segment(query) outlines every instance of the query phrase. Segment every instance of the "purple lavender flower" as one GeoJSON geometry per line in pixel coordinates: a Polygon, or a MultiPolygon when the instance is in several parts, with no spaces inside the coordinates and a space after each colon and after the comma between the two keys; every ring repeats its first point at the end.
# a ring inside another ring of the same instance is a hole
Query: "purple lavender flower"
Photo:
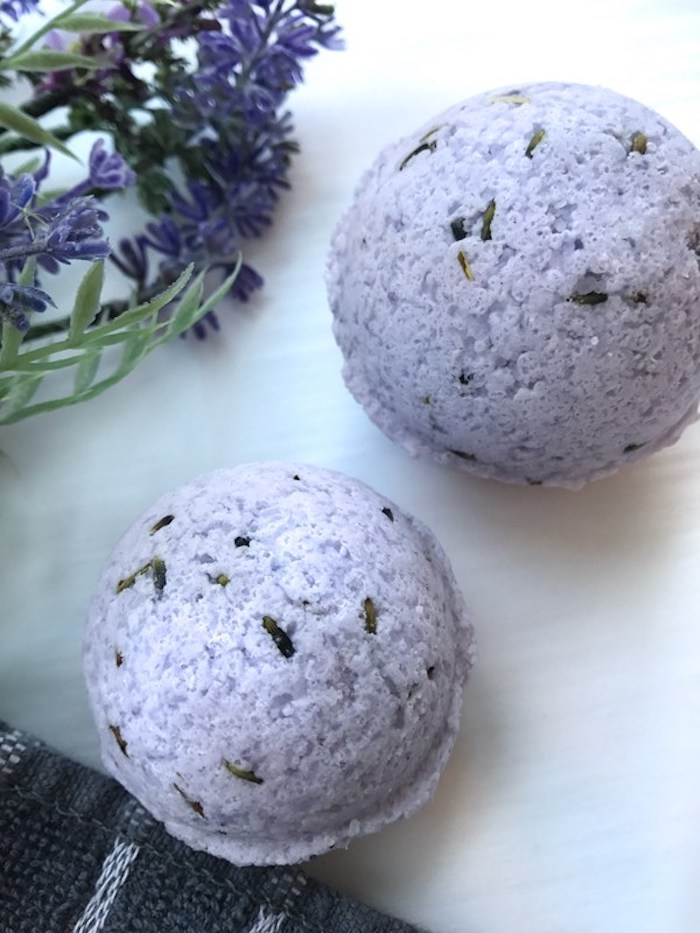
{"type": "Polygon", "coordinates": [[[100,222],[107,219],[107,214],[98,206],[98,202],[92,197],[73,198],[67,205],[60,205],[57,209],[53,207],[44,207],[39,210],[39,216],[46,221],[46,231],[43,238],[35,240],[33,247],[39,254],[39,260],[47,268],[46,260],[67,264],[74,260],[98,260],[107,258],[110,252],[109,244],[104,238],[100,222]]]}
{"type": "Polygon", "coordinates": [[[23,333],[28,330],[29,324],[27,313],[42,312],[50,305],[55,307],[53,300],[49,294],[37,287],[17,284],[3,281],[0,285],[0,320],[8,321],[23,333]]]}
{"type": "Polygon", "coordinates": [[[44,203],[37,203],[37,194],[42,183],[49,175],[50,157],[48,151],[42,165],[32,174],[23,174],[15,178],[7,175],[0,169],[0,271],[4,271],[6,282],[0,282],[0,286],[10,286],[20,273],[29,257],[35,257],[43,269],[50,273],[57,273],[61,266],[77,260],[104,260],[111,252],[101,227],[108,215],[90,192],[119,190],[134,181],[134,175],[120,155],[107,153],[101,139],[93,146],[89,156],[88,177],[70,190],[44,203]]]}
{"type": "Polygon", "coordinates": [[[3,0],[0,3],[0,16],[5,16],[16,22],[20,19],[21,15],[36,10],[39,0],[3,0]]]}
{"type": "MultiPolygon", "coordinates": [[[[200,156],[198,163],[180,159],[187,179],[180,189],[170,191],[164,216],[149,223],[137,240],[122,242],[115,260],[120,269],[141,282],[148,269],[148,253],[159,254],[158,277],[167,282],[193,261],[198,270],[217,268],[225,274],[234,269],[243,241],[260,235],[270,224],[281,191],[288,187],[288,173],[292,154],[297,150],[290,118],[281,108],[288,91],[302,81],[302,64],[322,47],[339,48],[339,28],[332,23],[332,8],[307,0],[230,0],[217,8],[215,28],[192,32],[197,43],[197,66],[195,72],[180,71],[167,90],[174,125],[184,140],[195,140],[200,156]]],[[[236,299],[247,300],[263,280],[251,267],[244,264],[230,292],[236,299]]],[[[215,315],[206,315],[204,323],[214,327],[215,315]]],[[[202,325],[194,332],[203,335],[202,325]]]]}
{"type": "Polygon", "coordinates": [[[36,180],[31,174],[23,174],[15,178],[5,176],[4,173],[0,173],[0,228],[5,227],[13,223],[30,202],[34,196],[36,189],[36,180]]]}
{"type": "Polygon", "coordinates": [[[100,139],[94,143],[90,152],[88,164],[89,172],[89,183],[93,188],[105,191],[124,189],[134,184],[136,176],[123,159],[117,152],[109,153],[105,150],[104,140],[100,139]]]}

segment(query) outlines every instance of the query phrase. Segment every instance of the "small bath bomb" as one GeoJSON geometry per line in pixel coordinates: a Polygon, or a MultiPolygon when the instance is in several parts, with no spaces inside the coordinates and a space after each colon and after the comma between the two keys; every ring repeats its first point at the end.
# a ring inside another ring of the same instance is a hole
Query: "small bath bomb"
{"type": "Polygon", "coordinates": [[[84,644],[84,672],[105,766],[174,835],[194,847],[239,864],[281,864],[301,861],[414,812],[432,796],[457,734],[464,683],[473,661],[473,634],[463,600],[443,550],[425,526],[357,480],[309,466],[267,462],[221,470],[202,476],[160,499],[132,525],[109,557],[90,609],[84,644]]]}
{"type": "Polygon", "coordinates": [[[674,442],[696,415],[700,393],[700,153],[676,128],[640,103],[599,87],[544,83],[486,93],[452,107],[381,153],[363,177],[353,201],[333,235],[327,278],[336,338],[344,356],[344,378],[352,393],[383,432],[413,453],[483,476],[513,482],[577,487],[674,442]]]}

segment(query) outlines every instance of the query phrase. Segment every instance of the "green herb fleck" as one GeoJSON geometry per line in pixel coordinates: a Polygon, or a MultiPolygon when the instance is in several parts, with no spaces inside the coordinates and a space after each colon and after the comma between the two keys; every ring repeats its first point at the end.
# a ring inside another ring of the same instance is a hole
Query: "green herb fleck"
{"type": "Polygon", "coordinates": [[[636,132],[631,136],[630,152],[635,152],[644,155],[647,151],[647,138],[645,134],[641,132],[636,132]]]}
{"type": "Polygon", "coordinates": [[[173,782],[173,786],[191,808],[196,813],[203,818],[205,817],[204,811],[201,803],[189,797],[177,784],[173,782]]]}
{"type": "Polygon", "coordinates": [[[165,516],[153,525],[149,531],[149,535],[153,535],[158,531],[167,526],[174,520],[174,515],[170,514],[165,516]]]}
{"type": "Polygon", "coordinates": [[[399,171],[403,170],[409,162],[412,159],[423,151],[428,151],[433,152],[437,146],[437,141],[434,140],[430,141],[426,141],[422,142],[403,159],[399,167],[399,171]]]}
{"type": "Polygon", "coordinates": [[[230,577],[224,573],[220,573],[215,577],[210,578],[212,582],[224,587],[230,582],[230,577]]]}
{"type": "Polygon", "coordinates": [[[519,106],[532,102],[527,96],[523,95],[516,91],[514,91],[508,94],[497,95],[491,99],[491,103],[504,103],[519,106]]]}
{"type": "Polygon", "coordinates": [[[294,474],[292,478],[295,481],[300,481],[300,477],[298,474],[294,474]]]}
{"type": "Polygon", "coordinates": [[[152,563],[149,561],[133,573],[130,575],[118,581],[116,588],[116,593],[118,594],[134,585],[137,576],[147,573],[152,563]]]}
{"type": "Polygon", "coordinates": [[[118,668],[122,666],[123,662],[123,655],[120,651],[116,650],[115,651],[115,663],[118,668]]]}
{"type": "Polygon", "coordinates": [[[474,374],[470,373],[466,375],[463,371],[459,376],[459,381],[461,385],[466,386],[470,384],[474,378],[474,374]]]}
{"type": "Polygon", "coordinates": [[[429,680],[431,680],[434,678],[435,670],[435,665],[431,665],[426,668],[426,674],[429,680]]]}
{"type": "Polygon", "coordinates": [[[472,462],[477,460],[477,458],[474,454],[466,452],[456,449],[450,449],[449,452],[458,457],[464,460],[472,462]]]}
{"type": "Polygon", "coordinates": [[[624,447],[623,452],[625,454],[631,453],[636,451],[640,449],[645,446],[645,442],[641,443],[631,443],[624,447]]]}
{"type": "Polygon", "coordinates": [[[569,300],[581,305],[595,305],[603,303],[607,301],[609,297],[607,293],[593,291],[586,293],[576,293],[572,294],[569,300]]]}
{"type": "Polygon", "coordinates": [[[287,658],[291,658],[295,653],[295,649],[291,640],[284,630],[282,629],[272,617],[265,615],[262,621],[263,628],[272,638],[282,655],[287,658]]]}
{"type": "Polygon", "coordinates": [[[458,260],[464,274],[466,278],[470,281],[474,281],[474,275],[469,262],[464,252],[460,250],[457,255],[458,260]]]}
{"type": "Polygon", "coordinates": [[[642,292],[637,292],[633,294],[632,299],[634,303],[638,303],[647,304],[648,298],[646,294],[642,292]]]}
{"type": "Polygon", "coordinates": [[[166,584],[166,567],[165,562],[156,556],[151,562],[152,566],[154,585],[159,594],[161,594],[166,584]]]}
{"type": "Polygon", "coordinates": [[[425,395],[422,400],[425,406],[429,406],[431,403],[431,399],[430,395],[425,395]]]}
{"type": "Polygon", "coordinates": [[[525,152],[525,156],[531,159],[533,158],[533,153],[535,149],[541,142],[546,135],[546,131],[543,129],[539,129],[534,133],[527,146],[525,152]]]}
{"type": "Polygon", "coordinates": [[[235,547],[249,547],[251,538],[243,536],[237,536],[234,540],[235,547]]]}
{"type": "Polygon", "coordinates": [[[394,517],[392,509],[388,507],[385,507],[381,510],[383,514],[387,516],[391,522],[394,522],[394,517]]]}
{"type": "Polygon", "coordinates": [[[481,237],[482,241],[487,241],[492,239],[491,230],[491,225],[496,209],[496,203],[494,199],[492,199],[487,206],[483,219],[481,231],[481,237]]]}
{"type": "Polygon", "coordinates": [[[166,569],[164,561],[158,557],[154,557],[143,565],[130,575],[118,581],[115,592],[120,593],[134,585],[137,577],[152,571],[156,590],[160,591],[164,588],[166,581],[166,569]]]}
{"type": "Polygon", "coordinates": [[[109,729],[114,737],[121,752],[127,757],[129,757],[127,750],[128,743],[123,737],[119,726],[109,725],[109,729]]]}
{"type": "Polygon", "coordinates": [[[465,227],[465,218],[459,217],[451,221],[450,226],[453,237],[455,241],[460,241],[467,236],[467,231],[465,227]]]}
{"type": "Polygon", "coordinates": [[[225,767],[233,776],[251,783],[260,785],[260,784],[264,783],[264,779],[256,775],[254,771],[242,768],[230,760],[224,759],[223,764],[225,767]]]}
{"type": "Polygon", "coordinates": [[[367,597],[364,601],[363,605],[364,615],[364,623],[365,631],[370,634],[376,634],[377,630],[377,611],[371,598],[367,597]]]}

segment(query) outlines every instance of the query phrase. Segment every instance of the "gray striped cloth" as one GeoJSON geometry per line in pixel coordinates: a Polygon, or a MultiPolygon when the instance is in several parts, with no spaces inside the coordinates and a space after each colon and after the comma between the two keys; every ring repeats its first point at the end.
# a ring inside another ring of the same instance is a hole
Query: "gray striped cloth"
{"type": "Polygon", "coordinates": [[[372,910],[305,876],[296,867],[241,868],[195,850],[174,839],[117,783],[56,753],[38,740],[0,722],[0,933],[220,933],[416,933],[416,928],[372,910]]]}

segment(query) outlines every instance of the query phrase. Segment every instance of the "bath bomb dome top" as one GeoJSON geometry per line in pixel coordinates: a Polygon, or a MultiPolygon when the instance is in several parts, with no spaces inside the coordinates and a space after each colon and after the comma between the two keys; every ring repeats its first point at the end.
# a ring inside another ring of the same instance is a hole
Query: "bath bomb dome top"
{"type": "Polygon", "coordinates": [[[480,475],[512,482],[579,486],[675,441],[696,413],[700,391],[700,153],[675,127],[641,104],[600,87],[544,83],[486,93],[452,107],[381,153],[364,175],[353,202],[333,234],[327,280],[336,338],[344,355],[346,384],[378,426],[408,450],[480,475]]]}
{"type": "Polygon", "coordinates": [[[322,852],[415,811],[431,797],[456,737],[464,683],[471,665],[474,639],[463,601],[445,555],[428,528],[358,481],[314,467],[273,463],[251,464],[206,474],[160,499],[133,524],[109,557],[90,610],[84,645],[85,676],[105,767],[176,836],[192,846],[239,864],[289,864],[322,852]]]}

